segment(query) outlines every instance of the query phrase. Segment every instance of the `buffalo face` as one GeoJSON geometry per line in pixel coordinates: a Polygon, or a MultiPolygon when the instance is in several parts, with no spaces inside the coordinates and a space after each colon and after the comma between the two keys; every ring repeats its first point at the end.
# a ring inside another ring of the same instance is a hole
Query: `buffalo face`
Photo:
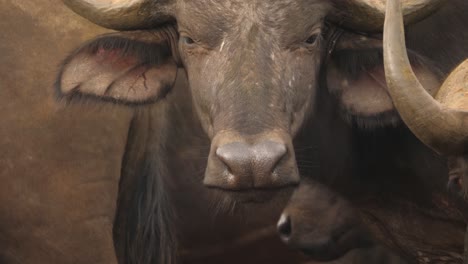
{"type": "Polygon", "coordinates": [[[219,3],[212,1],[187,1],[174,6],[174,15],[177,19],[177,25],[171,25],[153,30],[129,31],[102,36],[79,49],[67,59],[59,79],[59,93],[66,97],[86,96],[130,104],[138,104],[158,101],[165,97],[174,84],[178,67],[184,67],[188,77],[194,109],[211,143],[206,170],[203,182],[207,186],[236,195],[257,190],[277,190],[297,184],[299,179],[292,140],[313,108],[318,75],[325,48],[324,33],[324,19],[331,6],[325,1],[284,1],[273,4],[262,1],[223,1],[219,3]]]}
{"type": "MultiPolygon", "coordinates": [[[[184,67],[188,77],[194,108],[211,144],[204,180],[206,186],[227,191],[275,190],[297,184],[299,179],[292,140],[313,108],[319,72],[324,72],[323,59],[326,54],[333,61],[327,62],[329,89],[339,96],[344,108],[357,115],[372,115],[393,110],[391,106],[362,107],[363,101],[377,102],[389,100],[380,77],[381,67],[354,65],[342,67],[339,62],[350,61],[360,64],[360,60],[343,59],[338,51],[334,56],[325,53],[333,47],[344,50],[344,54],[354,54],[354,50],[380,49],[367,44],[360,35],[329,41],[324,25],[326,19],[360,30],[372,32],[379,29],[383,23],[381,3],[374,6],[378,1],[327,1],[323,0],[301,1],[281,0],[272,2],[236,0],[228,1],[156,1],[150,0],[124,1],[91,1],[65,0],[66,4],[79,14],[102,26],[122,30],[130,30],[99,37],[79,49],[65,61],[58,83],[58,92],[63,97],[72,98],[85,96],[129,104],[140,104],[159,101],[173,88],[178,67],[184,67]],[[351,77],[346,71],[353,68],[351,77]],[[355,69],[362,69],[357,75],[355,69]]],[[[412,21],[431,12],[439,1],[426,0],[417,5],[408,4],[405,13],[409,13],[407,21],[412,21]],[[419,8],[424,12],[415,12],[419,8]]]]}
{"type": "Polygon", "coordinates": [[[283,212],[277,226],[280,237],[286,244],[303,252],[312,258],[319,261],[330,261],[341,257],[351,250],[357,248],[367,247],[372,245],[372,241],[358,215],[347,201],[340,197],[324,186],[309,179],[304,179],[294,193],[289,203],[283,212]]]}
{"type": "Polygon", "coordinates": [[[283,1],[274,4],[261,1],[231,3],[206,1],[188,2],[178,10],[179,52],[188,76],[195,107],[204,128],[212,143],[204,181],[206,186],[227,190],[276,189],[296,184],[299,180],[292,140],[313,106],[318,72],[323,51],[323,19],[328,6],[321,1],[310,3],[283,1]]]}

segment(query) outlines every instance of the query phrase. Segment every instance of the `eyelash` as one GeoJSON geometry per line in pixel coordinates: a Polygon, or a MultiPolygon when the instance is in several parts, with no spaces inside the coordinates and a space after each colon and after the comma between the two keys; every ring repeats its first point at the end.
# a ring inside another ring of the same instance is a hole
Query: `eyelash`
{"type": "Polygon", "coordinates": [[[187,45],[191,45],[195,44],[195,41],[191,38],[187,36],[182,36],[181,39],[182,42],[187,45]]]}
{"type": "Polygon", "coordinates": [[[318,41],[320,37],[320,33],[317,33],[312,35],[304,42],[307,44],[312,45],[314,44],[318,41]]]}

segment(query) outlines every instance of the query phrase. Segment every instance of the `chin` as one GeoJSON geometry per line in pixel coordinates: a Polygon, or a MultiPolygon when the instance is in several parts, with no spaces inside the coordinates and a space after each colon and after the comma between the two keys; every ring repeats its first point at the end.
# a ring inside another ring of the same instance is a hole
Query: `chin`
{"type": "Polygon", "coordinates": [[[272,201],[284,198],[285,199],[289,198],[294,190],[294,186],[289,186],[291,187],[287,187],[272,189],[253,189],[255,188],[244,190],[232,190],[220,188],[212,187],[208,187],[218,196],[222,196],[226,199],[233,201],[231,202],[250,204],[263,204],[268,203],[272,201]]]}
{"type": "Polygon", "coordinates": [[[294,188],[292,185],[291,187],[272,189],[256,189],[236,191],[210,187],[213,197],[218,204],[217,208],[223,211],[232,213],[233,215],[237,214],[242,215],[244,221],[249,221],[254,218],[257,219],[261,214],[262,218],[271,218],[271,224],[274,224],[289,200],[294,188]],[[252,216],[256,217],[248,217],[252,216]]]}

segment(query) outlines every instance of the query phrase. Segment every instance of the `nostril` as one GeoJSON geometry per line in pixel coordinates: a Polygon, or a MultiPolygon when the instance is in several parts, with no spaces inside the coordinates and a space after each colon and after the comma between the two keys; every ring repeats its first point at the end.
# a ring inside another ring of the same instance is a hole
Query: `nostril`
{"type": "Polygon", "coordinates": [[[224,164],[229,172],[236,174],[241,173],[249,168],[247,167],[251,158],[250,150],[246,144],[241,142],[233,142],[228,144],[221,146],[216,149],[216,155],[219,160],[224,164]]]}
{"type": "Polygon", "coordinates": [[[253,146],[253,151],[255,158],[255,163],[257,168],[265,173],[271,173],[278,165],[283,158],[287,153],[287,148],[285,144],[280,143],[268,140],[260,143],[253,146]]]}
{"type": "Polygon", "coordinates": [[[279,221],[278,220],[277,229],[278,231],[282,240],[286,242],[288,241],[291,236],[292,232],[292,228],[291,221],[289,216],[285,214],[282,214],[279,221]]]}
{"type": "Polygon", "coordinates": [[[275,165],[280,162],[280,161],[287,153],[287,149],[285,145],[284,144],[276,143],[272,146],[271,150],[272,156],[272,160],[274,164],[275,165]]]}
{"type": "Polygon", "coordinates": [[[232,158],[232,154],[228,152],[224,149],[222,148],[218,148],[216,151],[216,155],[219,160],[226,166],[228,170],[231,170],[229,166],[229,162],[232,158]]]}

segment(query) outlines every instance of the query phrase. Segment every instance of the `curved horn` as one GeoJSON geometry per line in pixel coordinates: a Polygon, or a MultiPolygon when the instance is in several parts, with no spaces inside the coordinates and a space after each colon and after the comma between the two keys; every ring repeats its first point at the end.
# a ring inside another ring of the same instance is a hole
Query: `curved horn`
{"type": "MultiPolygon", "coordinates": [[[[338,0],[335,5],[338,11],[342,9],[331,19],[334,21],[346,27],[365,32],[380,32],[383,26],[385,17],[385,3],[392,0],[338,0]]],[[[405,20],[405,24],[410,24],[421,20],[439,8],[446,0],[404,0],[403,11],[405,20]]]]}
{"type": "MultiPolygon", "coordinates": [[[[393,0],[387,2],[387,15],[385,20],[384,33],[384,56],[385,74],[389,93],[393,100],[395,106],[404,122],[410,129],[421,141],[441,154],[450,155],[462,154],[466,152],[468,145],[468,112],[454,110],[442,105],[429,95],[420,83],[412,70],[407,54],[404,35],[404,28],[400,0],[393,0]]],[[[451,82],[449,78],[444,85],[451,82]]],[[[468,75],[467,71],[463,74],[468,75]]]]}
{"type": "Polygon", "coordinates": [[[148,28],[165,22],[171,19],[169,12],[170,0],[62,0],[68,7],[81,16],[98,25],[108,28],[118,30],[126,30],[148,28]]]}

